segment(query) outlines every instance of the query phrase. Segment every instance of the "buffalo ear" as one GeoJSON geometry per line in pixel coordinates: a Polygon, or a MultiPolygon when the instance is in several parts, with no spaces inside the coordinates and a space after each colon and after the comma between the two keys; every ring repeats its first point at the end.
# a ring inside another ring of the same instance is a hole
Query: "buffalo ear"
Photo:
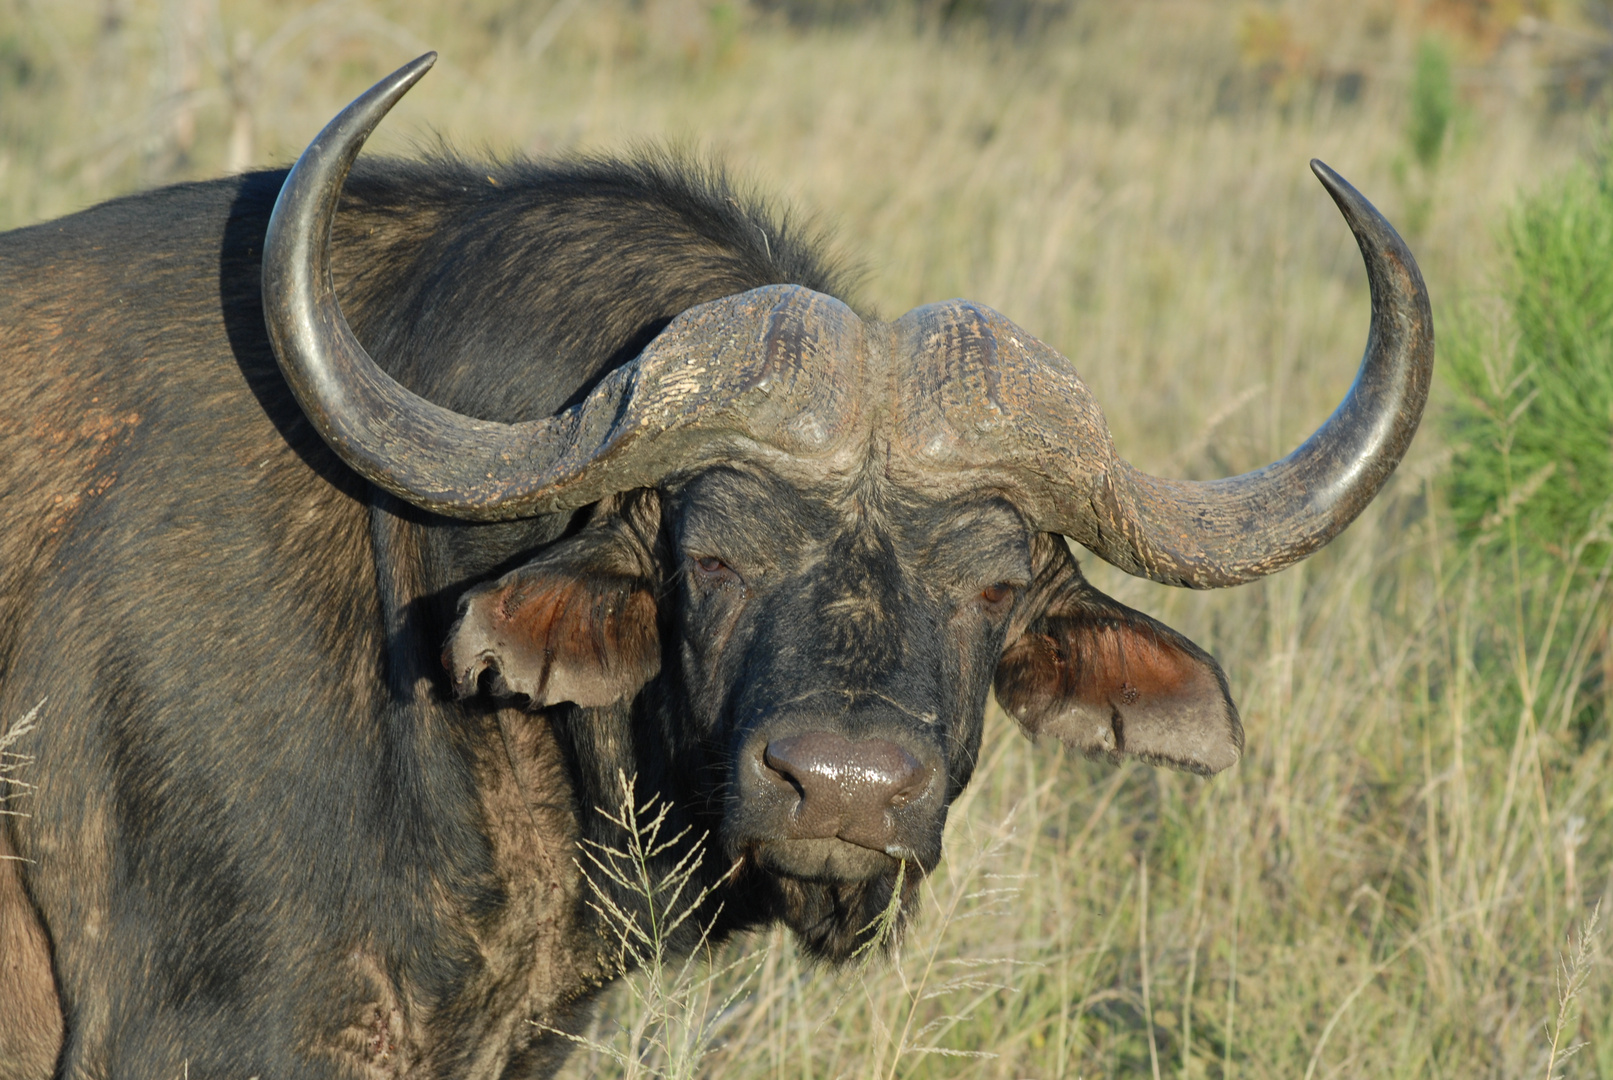
{"type": "Polygon", "coordinates": [[[492,671],[495,696],[526,695],[534,708],[569,702],[585,707],[608,706],[636,692],[661,669],[656,596],[650,556],[628,525],[616,522],[587,530],[544,551],[537,559],[466,594],[444,651],[443,662],[450,671],[456,696],[463,698],[476,694],[484,671],[492,671]]]}
{"type": "Polygon", "coordinates": [[[1052,735],[1087,756],[1118,763],[1125,754],[1152,763],[1208,776],[1240,760],[1244,735],[1221,668],[1211,656],[1177,632],[1097,591],[1081,577],[1071,558],[1069,568],[1075,572],[1055,585],[1043,612],[1031,620],[1003,654],[994,677],[997,699],[1030,736],[1052,735]]]}

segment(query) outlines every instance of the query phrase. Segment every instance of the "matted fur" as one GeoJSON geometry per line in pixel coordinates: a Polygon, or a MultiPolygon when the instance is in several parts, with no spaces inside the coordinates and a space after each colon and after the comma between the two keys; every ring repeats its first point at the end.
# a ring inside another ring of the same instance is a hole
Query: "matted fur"
{"type": "MultiPolygon", "coordinates": [[[[1037,535],[1000,491],[922,499],[885,476],[873,445],[861,474],[829,484],[787,480],[742,455],[681,471],[655,491],[621,493],[581,512],[498,524],[453,522],[407,507],[359,482],[313,432],[282,381],[263,328],[258,267],[266,219],[283,174],[270,172],[134,195],[0,241],[0,711],[14,716],[47,695],[59,720],[38,732],[33,817],[0,823],[0,837],[25,860],[0,873],[0,931],[49,944],[62,1033],[28,1052],[65,1074],[486,1077],[551,1073],[616,967],[578,868],[579,844],[622,846],[620,830],[595,808],[618,806],[621,776],[669,807],[670,847],[651,873],[690,857],[711,907],[676,931],[670,951],[782,919],[814,957],[842,962],[869,940],[900,879],[896,922],[938,859],[947,805],[970,780],[992,677],[1010,700],[1100,699],[1134,678],[1108,669],[1139,654],[1091,630],[1060,632],[1061,598],[1084,597],[1117,626],[1158,627],[1089,590],[1059,539],[1037,535]],[[934,782],[889,812],[889,847],[810,865],[740,781],[771,739],[813,725],[902,747],[934,782]],[[998,667],[1004,648],[1028,633],[1088,658],[1073,682],[1027,643],[1027,662],[998,667]]],[[[777,282],[844,296],[844,278],[813,242],[709,168],[650,154],[631,161],[367,162],[350,178],[333,231],[336,288],[355,331],[378,362],[414,392],[465,415],[513,423],[569,406],[690,306],[777,282]]],[[[1130,733],[1115,748],[1192,766],[1130,733]]],[[[18,1012],[0,1009],[0,1047],[20,1046],[18,1012]]],[[[42,1001],[38,947],[28,944],[24,984],[42,1001]]],[[[1149,686],[1188,686],[1160,653],[1149,686]]],[[[643,899],[622,891],[612,901],[634,913],[643,899]]]]}

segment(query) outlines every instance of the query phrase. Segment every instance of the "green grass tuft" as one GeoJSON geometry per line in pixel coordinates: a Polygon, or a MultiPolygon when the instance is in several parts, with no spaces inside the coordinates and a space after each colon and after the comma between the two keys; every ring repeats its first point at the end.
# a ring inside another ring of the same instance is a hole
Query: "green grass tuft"
{"type": "Polygon", "coordinates": [[[1449,487],[1451,508],[1463,536],[1473,541],[1503,528],[1514,529],[1532,559],[1562,560],[1604,514],[1613,490],[1613,173],[1580,167],[1522,201],[1507,230],[1502,309],[1468,314],[1444,356],[1446,373],[1459,393],[1450,424],[1456,451],[1449,487]]]}
{"type": "Polygon", "coordinates": [[[1410,118],[1407,131],[1408,140],[1416,160],[1425,169],[1432,170],[1439,162],[1456,106],[1456,97],[1448,48],[1438,38],[1426,37],[1418,44],[1410,98],[1410,118]]]}

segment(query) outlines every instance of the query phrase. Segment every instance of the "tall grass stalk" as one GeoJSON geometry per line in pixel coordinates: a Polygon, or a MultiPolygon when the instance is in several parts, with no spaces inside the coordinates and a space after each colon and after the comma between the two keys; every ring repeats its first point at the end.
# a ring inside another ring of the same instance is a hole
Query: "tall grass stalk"
{"type": "Polygon", "coordinates": [[[1560,1067],[1587,1045],[1584,1041],[1570,1042],[1570,1028],[1581,1006],[1580,999],[1591,976],[1599,932],[1600,902],[1584,922],[1571,955],[1560,958],[1556,974],[1558,1006],[1554,1019],[1546,1025],[1549,1045],[1543,1080],[1558,1080],[1560,1067]]]}
{"type": "Polygon", "coordinates": [[[654,796],[640,804],[635,795],[635,779],[619,773],[620,801],[615,809],[598,811],[622,836],[622,847],[585,840],[578,866],[593,898],[588,902],[608,934],[615,938],[617,974],[625,978],[628,1022],[616,1021],[617,1037],[563,1035],[619,1067],[622,1077],[685,1080],[696,1077],[732,1004],[747,991],[758,964],[742,955],[712,965],[709,943],[721,906],[709,904],[713,890],[728,880],[725,873],[714,885],[693,886],[701,863],[700,846],[688,844],[688,829],[667,834],[668,805],[654,796]],[[672,953],[670,945],[680,928],[691,919],[702,919],[697,947],[685,956],[672,953]],[[659,869],[664,856],[684,852],[669,869],[659,869]]]}

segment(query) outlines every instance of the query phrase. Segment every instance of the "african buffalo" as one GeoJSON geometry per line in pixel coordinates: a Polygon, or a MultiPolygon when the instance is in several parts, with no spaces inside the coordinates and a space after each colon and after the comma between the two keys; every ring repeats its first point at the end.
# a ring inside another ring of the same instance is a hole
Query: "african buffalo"
{"type": "Polygon", "coordinates": [[[351,166],[366,135],[433,61],[427,55],[387,78],[338,115],[291,170],[166,187],[0,238],[0,717],[14,722],[40,703],[25,817],[3,819],[0,871],[0,1077],[514,1077],[552,1072],[620,958],[586,898],[578,845],[625,842],[599,808],[617,806],[624,774],[689,830],[660,866],[694,854],[712,900],[675,945],[784,920],[810,955],[843,960],[939,860],[946,807],[969,781],[990,688],[1030,734],[1049,733],[1086,754],[1214,773],[1239,759],[1243,734],[1220,667],[1201,648],[1086,584],[1064,537],[1133,573],[1192,588],[1231,585],[1280,569],[1326,544],[1373,498],[1412,438],[1428,390],[1433,350],[1429,304],[1412,255],[1375,209],[1324,165],[1313,166],[1357,236],[1372,282],[1372,329],[1358,380],[1332,419],[1284,461],[1209,484],[1155,479],[1117,457],[1099,409],[1067,360],[991,309],[949,300],[882,323],[835,299],[839,276],[802,236],[704,170],[657,158],[480,165],[446,157],[351,166]]]}

